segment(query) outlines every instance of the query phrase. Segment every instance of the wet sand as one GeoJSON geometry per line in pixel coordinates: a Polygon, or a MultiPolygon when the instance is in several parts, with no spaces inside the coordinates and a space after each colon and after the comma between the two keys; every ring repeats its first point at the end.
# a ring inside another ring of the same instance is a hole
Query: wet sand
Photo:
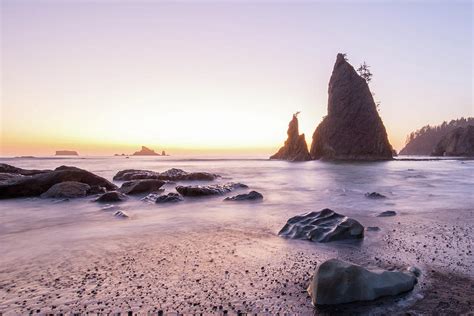
{"type": "MultiPolygon", "coordinates": [[[[400,214],[394,217],[382,218],[371,215],[355,217],[366,226],[379,226],[381,231],[367,232],[364,242],[358,244],[348,243],[313,244],[309,242],[284,239],[277,236],[279,224],[272,224],[270,229],[251,223],[243,223],[234,227],[209,223],[191,228],[183,227],[165,231],[153,225],[145,226],[141,232],[129,232],[101,238],[91,237],[48,248],[40,253],[25,257],[9,254],[0,260],[0,312],[7,315],[33,313],[108,313],[112,312],[197,313],[252,313],[327,314],[350,313],[393,314],[397,313],[450,315],[472,312],[474,292],[474,248],[474,210],[448,210],[444,213],[400,214]],[[389,297],[370,302],[347,304],[338,306],[313,308],[306,289],[316,265],[333,256],[369,267],[398,268],[414,265],[421,269],[422,274],[414,291],[395,297],[389,297]],[[423,223],[419,224],[419,216],[423,216],[423,223]]],[[[15,240],[16,232],[3,236],[3,241],[15,240]]]]}

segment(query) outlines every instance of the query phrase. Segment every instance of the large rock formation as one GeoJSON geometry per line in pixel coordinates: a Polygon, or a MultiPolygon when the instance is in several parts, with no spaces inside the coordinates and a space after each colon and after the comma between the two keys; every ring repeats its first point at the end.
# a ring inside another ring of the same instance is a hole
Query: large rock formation
{"type": "Polygon", "coordinates": [[[417,282],[417,275],[419,271],[415,268],[408,269],[405,271],[390,271],[378,269],[376,270],[368,270],[360,266],[336,259],[331,259],[321,264],[316,271],[310,284],[308,290],[314,305],[323,305],[349,303],[349,302],[373,300],[380,297],[390,295],[395,295],[412,290],[417,282]]]}
{"type": "Polygon", "coordinates": [[[304,239],[316,242],[327,242],[344,240],[361,239],[364,237],[364,227],[357,221],[353,219],[337,213],[329,209],[324,209],[319,212],[312,212],[305,214],[296,216],[289,219],[284,227],[280,230],[279,235],[285,237],[295,239],[304,239]]]}
{"type": "Polygon", "coordinates": [[[466,127],[461,127],[457,128],[450,132],[442,138],[436,146],[431,154],[433,156],[461,156],[470,157],[474,156],[474,125],[470,125],[466,127]]]}
{"type": "Polygon", "coordinates": [[[292,121],[290,121],[287,133],[288,137],[284,144],[277,153],[270,157],[270,159],[275,159],[293,161],[307,161],[312,159],[309,153],[304,134],[299,135],[298,121],[297,117],[298,113],[293,115],[292,121]]]}
{"type": "Polygon", "coordinates": [[[65,166],[61,166],[52,171],[39,173],[29,176],[18,176],[11,179],[0,182],[0,199],[33,196],[38,196],[50,189],[55,184],[68,181],[73,181],[87,184],[91,187],[102,187],[108,190],[114,190],[118,187],[105,179],[85,170],[74,167],[65,166]]]}
{"type": "Polygon", "coordinates": [[[135,152],[133,155],[136,156],[159,156],[159,154],[154,151],[155,150],[150,149],[145,146],[142,146],[140,151],[135,152]]]}
{"type": "Polygon", "coordinates": [[[58,183],[52,186],[45,192],[41,194],[41,198],[78,198],[85,197],[88,193],[91,188],[88,184],[83,183],[74,181],[66,181],[64,182],[58,183]]]}
{"type": "Polygon", "coordinates": [[[328,114],[319,125],[313,135],[313,140],[310,153],[314,159],[343,160],[387,160],[392,159],[392,148],[388,140],[386,131],[377,109],[366,80],[357,74],[353,67],[346,61],[343,54],[338,54],[329,84],[328,93],[328,114]]]}

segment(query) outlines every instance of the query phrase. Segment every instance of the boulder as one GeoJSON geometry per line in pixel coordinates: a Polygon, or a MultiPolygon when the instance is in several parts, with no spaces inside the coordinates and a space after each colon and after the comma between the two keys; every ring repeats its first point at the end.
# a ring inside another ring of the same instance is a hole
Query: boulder
{"type": "Polygon", "coordinates": [[[114,190],[118,188],[115,185],[103,178],[85,170],[74,167],[65,166],[61,166],[52,171],[49,171],[28,176],[19,177],[2,183],[0,183],[0,199],[23,197],[38,196],[45,192],[55,184],[68,181],[72,181],[84,183],[90,186],[100,186],[105,188],[108,190],[114,190]]]}
{"type": "Polygon", "coordinates": [[[73,181],[67,181],[55,184],[52,186],[45,192],[41,194],[41,198],[78,198],[85,197],[90,189],[89,185],[84,183],[73,181]]]}
{"type": "Polygon", "coordinates": [[[244,184],[240,183],[234,183],[230,183],[220,184],[201,186],[200,185],[196,186],[177,186],[176,189],[181,195],[186,196],[198,197],[203,196],[217,195],[221,195],[232,191],[236,189],[243,188],[248,188],[248,186],[244,184]]]}
{"type": "Polygon", "coordinates": [[[103,194],[96,199],[94,200],[97,202],[107,203],[112,202],[120,202],[125,201],[129,198],[126,195],[120,192],[116,191],[110,191],[103,194]]]}
{"type": "Polygon", "coordinates": [[[365,79],[358,75],[354,68],[348,63],[343,54],[338,54],[329,83],[328,94],[328,113],[316,129],[314,133],[310,153],[313,159],[340,160],[392,160],[393,150],[388,140],[386,130],[380,117],[368,85],[365,79]]]}
{"type": "Polygon", "coordinates": [[[159,156],[159,154],[154,151],[155,150],[150,149],[145,146],[142,146],[140,151],[135,152],[133,155],[136,156],[159,156]]]}
{"type": "Polygon", "coordinates": [[[380,213],[378,216],[379,217],[387,217],[396,216],[397,213],[394,211],[392,211],[388,210],[390,211],[385,211],[380,213]]]}
{"type": "Polygon", "coordinates": [[[376,192],[373,192],[369,193],[369,192],[365,194],[366,197],[372,199],[385,199],[386,197],[386,196],[376,192]]]}
{"type": "Polygon", "coordinates": [[[227,197],[223,200],[225,201],[248,201],[261,200],[263,199],[263,195],[260,193],[256,191],[250,191],[249,193],[236,195],[237,196],[227,197]]]}
{"type": "Polygon", "coordinates": [[[162,195],[158,196],[155,201],[155,203],[159,204],[164,203],[172,203],[179,202],[184,200],[182,196],[180,194],[172,192],[169,193],[164,195],[162,195]]]}
{"type": "Polygon", "coordinates": [[[311,297],[313,305],[322,305],[339,304],[360,301],[368,301],[376,299],[383,296],[395,295],[412,290],[417,282],[417,278],[413,272],[407,270],[402,272],[398,271],[390,271],[379,269],[369,270],[357,265],[336,259],[331,259],[321,264],[317,269],[312,279],[308,288],[308,292],[311,297]]]}
{"type": "Polygon", "coordinates": [[[33,170],[18,168],[7,164],[1,163],[0,164],[0,173],[9,174],[14,174],[27,176],[51,172],[53,170],[41,170],[31,169],[33,170]]]}
{"type": "Polygon", "coordinates": [[[297,116],[299,112],[292,115],[294,116],[290,122],[287,133],[288,137],[284,144],[284,146],[280,148],[278,152],[271,156],[270,159],[274,159],[292,161],[307,161],[312,159],[309,153],[304,134],[299,135],[299,131],[298,122],[297,116]]]}
{"type": "Polygon", "coordinates": [[[474,125],[469,125],[465,127],[461,127],[457,128],[450,132],[441,139],[437,144],[431,154],[433,156],[457,156],[474,157],[474,125]]]}
{"type": "Polygon", "coordinates": [[[189,173],[181,169],[173,168],[161,173],[148,170],[142,170],[130,169],[119,171],[113,178],[114,180],[119,181],[125,181],[141,179],[154,179],[174,181],[210,181],[215,179],[219,176],[211,173],[203,172],[193,172],[189,173]]]}
{"type": "Polygon", "coordinates": [[[295,239],[302,239],[317,242],[326,242],[346,240],[353,240],[362,239],[364,236],[364,227],[357,221],[353,219],[337,213],[329,209],[324,209],[319,212],[312,212],[290,218],[278,234],[283,237],[295,239]]]}
{"type": "Polygon", "coordinates": [[[123,193],[131,195],[136,194],[147,193],[159,190],[166,182],[161,180],[153,179],[143,179],[141,180],[134,180],[128,181],[123,183],[119,190],[122,194],[123,193]]]}

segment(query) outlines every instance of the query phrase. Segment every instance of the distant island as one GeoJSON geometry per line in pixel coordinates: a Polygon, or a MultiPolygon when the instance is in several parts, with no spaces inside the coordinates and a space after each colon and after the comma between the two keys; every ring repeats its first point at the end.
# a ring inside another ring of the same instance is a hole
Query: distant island
{"type": "Polygon", "coordinates": [[[474,123],[474,117],[463,118],[465,117],[448,122],[443,122],[442,124],[433,126],[427,125],[411,133],[407,137],[405,147],[400,151],[399,155],[452,156],[471,156],[474,151],[474,144],[472,139],[472,135],[474,123]]]}
{"type": "MultiPolygon", "coordinates": [[[[133,153],[133,156],[160,156],[160,154],[155,152],[154,150],[149,148],[145,146],[142,146],[140,151],[133,153]]],[[[166,152],[163,150],[161,154],[161,156],[166,156],[166,152]]]]}
{"type": "Polygon", "coordinates": [[[58,156],[78,156],[78,152],[77,151],[69,150],[60,150],[56,151],[55,155],[58,156]]]}

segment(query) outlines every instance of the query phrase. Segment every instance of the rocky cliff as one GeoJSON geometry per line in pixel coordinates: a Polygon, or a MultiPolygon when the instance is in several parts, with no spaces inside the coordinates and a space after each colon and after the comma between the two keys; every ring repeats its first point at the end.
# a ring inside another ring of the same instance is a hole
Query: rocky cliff
{"type": "Polygon", "coordinates": [[[290,121],[287,133],[288,137],[284,144],[277,153],[270,157],[270,159],[275,159],[293,161],[304,161],[311,160],[311,157],[308,151],[308,147],[306,143],[304,134],[299,135],[299,131],[297,115],[298,113],[293,115],[291,122],[290,121]]]}
{"type": "Polygon", "coordinates": [[[144,146],[142,146],[140,151],[138,151],[133,154],[134,156],[145,155],[159,155],[159,154],[155,152],[155,151],[144,146]]]}
{"type": "Polygon", "coordinates": [[[328,114],[319,125],[313,135],[313,140],[310,152],[313,159],[341,160],[387,160],[392,159],[392,148],[388,140],[385,128],[376,108],[374,100],[367,83],[345,59],[344,54],[338,54],[329,83],[328,94],[328,114]]]}
{"type": "Polygon", "coordinates": [[[440,141],[436,146],[433,151],[431,155],[434,156],[465,156],[474,157],[474,125],[470,125],[466,127],[460,127],[450,132],[444,137],[440,141]]]}

